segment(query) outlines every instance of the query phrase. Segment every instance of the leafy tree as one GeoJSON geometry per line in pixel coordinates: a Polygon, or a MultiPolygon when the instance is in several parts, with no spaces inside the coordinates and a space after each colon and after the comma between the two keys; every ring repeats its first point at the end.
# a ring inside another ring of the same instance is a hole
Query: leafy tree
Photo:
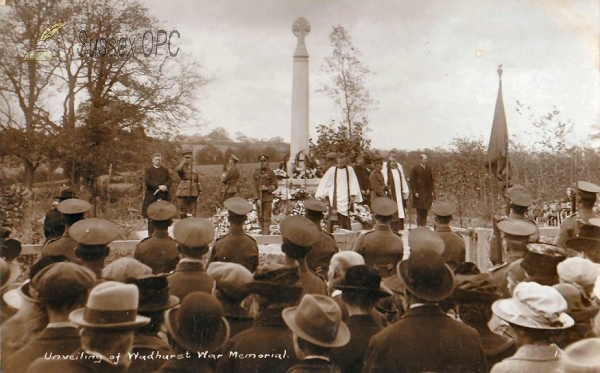
{"type": "Polygon", "coordinates": [[[361,53],[353,44],[349,32],[339,25],[334,27],[329,37],[333,51],[332,55],[326,58],[322,70],[330,75],[331,81],[330,85],[326,84],[318,91],[323,92],[329,96],[342,111],[341,123],[347,127],[348,137],[361,136],[368,130],[368,121],[367,114],[376,108],[377,103],[372,99],[365,83],[366,78],[371,74],[370,70],[360,62],[361,53]]]}
{"type": "Polygon", "coordinates": [[[359,152],[362,152],[370,147],[371,140],[357,134],[351,138],[349,135],[349,129],[347,125],[340,123],[336,123],[333,121],[328,125],[319,125],[317,128],[318,135],[316,144],[311,140],[311,158],[319,158],[323,159],[330,152],[340,152],[348,155],[352,161],[355,159],[359,152]]]}
{"type": "Polygon", "coordinates": [[[226,142],[232,142],[232,140],[228,132],[225,128],[221,127],[220,127],[213,129],[206,137],[208,140],[226,142]]]}
{"type": "Polygon", "coordinates": [[[221,164],[224,160],[224,156],[220,149],[212,145],[204,145],[200,150],[196,152],[195,158],[196,164],[221,164]]]}

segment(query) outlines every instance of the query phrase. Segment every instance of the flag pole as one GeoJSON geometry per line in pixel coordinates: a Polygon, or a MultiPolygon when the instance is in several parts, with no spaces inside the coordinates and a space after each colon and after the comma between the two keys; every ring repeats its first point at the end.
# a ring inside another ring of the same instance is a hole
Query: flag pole
{"type": "MultiPolygon", "coordinates": [[[[506,210],[506,215],[510,215],[510,204],[507,200],[507,196],[509,185],[510,178],[510,174],[511,168],[510,170],[509,147],[509,143],[508,132],[507,127],[505,127],[506,135],[505,133],[506,141],[506,168],[505,191],[505,195],[503,195],[503,200],[507,201],[506,210]]],[[[499,80],[500,90],[502,87],[502,80],[503,66],[504,65],[500,64],[497,71],[499,76],[499,80]]]]}

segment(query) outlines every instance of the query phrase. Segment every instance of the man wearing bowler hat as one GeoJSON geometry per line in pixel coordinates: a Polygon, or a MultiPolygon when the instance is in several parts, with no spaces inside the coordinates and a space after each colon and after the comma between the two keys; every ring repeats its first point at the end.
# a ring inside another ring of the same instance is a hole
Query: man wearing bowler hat
{"type": "Polygon", "coordinates": [[[179,255],[177,247],[177,242],[169,236],[168,229],[172,223],[172,219],[177,215],[177,207],[168,201],[158,201],[151,204],[148,208],[147,214],[153,228],[153,233],[148,237],[137,244],[134,253],[134,258],[147,265],[152,269],[154,274],[167,273],[174,270],[179,260],[179,255]]]}
{"type": "Polygon", "coordinates": [[[173,231],[174,238],[178,243],[178,248],[180,255],[180,260],[174,271],[167,276],[171,293],[181,299],[190,293],[197,291],[201,291],[211,294],[214,284],[213,279],[207,274],[202,261],[203,256],[208,252],[210,242],[212,242],[214,237],[214,228],[208,219],[198,218],[189,218],[178,221],[175,225],[173,231]]]}
{"type": "Polygon", "coordinates": [[[400,234],[391,230],[389,224],[393,218],[398,208],[396,202],[388,198],[380,197],[373,200],[371,204],[371,208],[375,216],[376,224],[372,231],[362,234],[358,237],[352,250],[362,255],[365,259],[365,264],[376,269],[381,277],[387,277],[395,275],[395,268],[398,262],[402,261],[404,250],[404,245],[400,234]]]}
{"type": "Polygon", "coordinates": [[[60,202],[57,206],[57,210],[63,214],[63,219],[65,226],[64,233],[60,237],[48,240],[43,246],[41,252],[41,257],[53,255],[65,255],[71,262],[79,263],[79,259],[75,256],[74,251],[77,244],[75,240],[70,235],[69,230],[72,225],[79,221],[84,219],[84,214],[91,209],[92,206],[86,201],[74,198],[70,198],[60,202]]]}
{"type": "Polygon", "coordinates": [[[53,204],[50,210],[46,215],[44,221],[44,235],[46,239],[51,239],[59,237],[64,233],[65,226],[62,213],[59,212],[56,207],[59,203],[67,199],[76,198],[75,193],[70,189],[63,189],[60,194],[61,195],[55,197],[56,200],[53,204]]]}
{"type": "Polygon", "coordinates": [[[303,289],[303,294],[316,294],[329,295],[327,285],[324,279],[311,271],[307,265],[306,256],[310,252],[312,245],[318,241],[319,237],[319,231],[312,222],[304,217],[296,215],[287,217],[281,221],[280,226],[283,242],[280,248],[286,257],[286,263],[290,266],[294,266],[298,265],[298,273],[303,289]]]}
{"type": "Polygon", "coordinates": [[[215,367],[219,362],[221,347],[228,339],[230,334],[229,324],[224,317],[221,305],[214,296],[201,292],[193,292],[185,297],[180,306],[167,310],[165,318],[167,329],[173,341],[175,352],[187,357],[183,359],[175,359],[167,361],[156,373],[184,373],[213,372],[215,367]]]}
{"type": "Polygon", "coordinates": [[[577,195],[578,199],[577,206],[577,212],[566,218],[560,226],[559,233],[555,240],[555,245],[562,247],[566,247],[565,242],[570,238],[578,236],[581,223],[579,222],[588,223],[590,218],[600,218],[593,210],[597,200],[597,195],[600,191],[600,186],[586,181],[578,181],[577,186],[577,195]]]}
{"type": "Polygon", "coordinates": [[[224,345],[222,350],[223,357],[219,360],[217,371],[221,373],[239,372],[244,373],[266,372],[273,373],[285,373],[290,367],[299,362],[295,355],[292,334],[286,325],[282,317],[282,309],[297,305],[302,292],[302,287],[297,285],[299,279],[297,269],[273,263],[259,266],[254,276],[254,280],[247,285],[248,292],[257,295],[256,303],[257,307],[254,325],[249,329],[234,336],[224,345]],[[240,359],[239,356],[245,356],[249,354],[268,354],[273,356],[260,359],[240,359]]]}
{"type": "Polygon", "coordinates": [[[423,249],[411,253],[410,258],[399,263],[397,269],[398,274],[405,284],[409,307],[400,320],[377,334],[371,339],[366,355],[363,373],[381,372],[487,372],[487,366],[479,335],[476,330],[448,317],[437,303],[453,294],[454,280],[452,271],[445,263],[444,258],[433,250],[423,249]]]}
{"type": "Polygon", "coordinates": [[[341,373],[340,369],[330,359],[330,355],[335,349],[346,345],[350,339],[350,331],[343,321],[340,308],[332,299],[326,296],[306,294],[297,307],[290,307],[282,310],[282,316],[286,324],[293,333],[294,348],[297,358],[302,359],[300,363],[290,368],[287,372],[292,373],[318,372],[327,373],[341,373]]]}
{"type": "Polygon", "coordinates": [[[80,339],[78,326],[69,321],[69,315],[73,310],[83,307],[86,303],[88,293],[95,285],[96,277],[91,271],[77,264],[68,262],[61,262],[47,266],[35,275],[30,283],[31,288],[38,290],[36,298],[45,309],[48,316],[48,324],[45,329],[5,361],[3,361],[3,371],[7,373],[23,373],[33,361],[47,353],[61,354],[71,354],[80,347],[80,339]]]}
{"type": "Polygon", "coordinates": [[[273,170],[269,166],[269,157],[265,155],[261,155],[258,159],[260,163],[260,167],[254,170],[253,177],[253,186],[252,190],[253,194],[253,199],[257,206],[258,218],[262,234],[266,235],[270,234],[271,215],[272,213],[273,192],[278,188],[277,178],[273,170]]]}
{"type": "Polygon", "coordinates": [[[176,194],[180,216],[181,219],[189,217],[195,216],[196,212],[197,202],[198,197],[201,195],[202,191],[200,187],[198,173],[193,169],[192,150],[184,150],[182,153],[183,159],[176,169],[180,180],[176,194]]]}
{"type": "Polygon", "coordinates": [[[223,203],[228,212],[228,220],[230,224],[229,232],[224,236],[217,239],[211,251],[209,260],[209,264],[216,261],[237,263],[247,268],[250,272],[254,272],[258,266],[259,258],[258,246],[256,240],[244,232],[244,224],[248,214],[252,209],[252,205],[245,199],[238,197],[233,197],[228,199],[223,203]]]}
{"type": "Polygon", "coordinates": [[[168,355],[172,352],[170,347],[159,334],[163,330],[164,316],[166,310],[170,310],[181,302],[176,296],[170,295],[168,281],[164,275],[155,275],[151,274],[142,277],[126,279],[126,283],[130,283],[137,286],[139,293],[138,314],[150,318],[150,322],[146,325],[136,330],[135,332],[132,350],[133,358],[127,373],[140,373],[153,372],[162,366],[164,361],[160,359],[145,359],[146,356],[159,355],[168,355]]]}
{"type": "Polygon", "coordinates": [[[457,233],[453,232],[449,225],[456,210],[456,205],[450,202],[435,201],[432,205],[431,210],[435,217],[435,232],[443,239],[445,248],[442,255],[449,266],[453,269],[457,268],[461,264],[465,262],[466,254],[466,246],[463,238],[457,233]]]}
{"type": "Polygon", "coordinates": [[[335,238],[332,234],[322,229],[321,222],[327,209],[327,204],[312,197],[303,202],[305,209],[305,217],[313,222],[319,231],[319,240],[313,245],[311,250],[307,256],[307,264],[309,269],[321,276],[325,276],[327,275],[330,262],[333,255],[339,252],[335,238]]]}
{"type": "Polygon", "coordinates": [[[346,323],[350,331],[350,340],[348,344],[332,351],[331,356],[332,361],[341,368],[342,372],[353,373],[361,373],[365,354],[371,337],[381,331],[384,327],[372,316],[375,312],[374,308],[380,299],[391,297],[393,293],[382,285],[381,279],[376,270],[364,265],[357,265],[349,268],[342,283],[335,287],[342,291],[342,296],[349,313],[346,323]]]}
{"type": "Polygon", "coordinates": [[[106,258],[111,250],[107,245],[118,237],[118,229],[116,225],[108,220],[97,218],[89,218],[76,223],[69,229],[69,233],[77,243],[75,250],[75,254],[81,265],[89,269],[100,279],[106,258]]]}
{"type": "Polygon", "coordinates": [[[31,373],[67,372],[72,373],[124,373],[131,362],[128,354],[131,350],[134,338],[134,330],[147,324],[151,320],[146,317],[137,315],[139,291],[135,285],[108,281],[98,285],[91,290],[85,307],[72,311],[69,317],[69,321],[81,327],[81,348],[71,354],[74,358],[49,359],[45,357],[40,358],[33,362],[27,371],[31,373]]]}
{"type": "Polygon", "coordinates": [[[506,262],[491,269],[490,273],[503,298],[511,297],[508,287],[508,281],[507,277],[509,269],[509,265],[517,260],[522,259],[527,251],[527,247],[530,236],[536,232],[536,226],[528,221],[521,219],[516,219],[508,218],[497,223],[498,228],[504,235],[503,241],[507,249],[506,262]]]}
{"type": "Polygon", "coordinates": [[[169,170],[163,166],[161,166],[162,158],[161,154],[157,153],[153,155],[152,160],[153,166],[147,169],[146,169],[144,178],[146,187],[144,199],[142,207],[142,216],[149,219],[148,222],[148,235],[151,236],[153,232],[152,229],[151,221],[147,213],[148,207],[153,203],[160,200],[169,201],[169,190],[172,184],[172,181],[169,170]]]}

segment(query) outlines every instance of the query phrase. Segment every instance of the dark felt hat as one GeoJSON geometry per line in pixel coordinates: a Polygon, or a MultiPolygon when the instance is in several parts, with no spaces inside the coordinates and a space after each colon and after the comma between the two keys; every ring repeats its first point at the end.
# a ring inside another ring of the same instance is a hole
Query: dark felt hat
{"type": "Polygon", "coordinates": [[[169,220],[173,218],[177,215],[177,207],[173,204],[167,201],[156,201],[148,206],[147,213],[148,217],[152,220],[157,221],[164,221],[169,220]]]}
{"type": "Polygon", "coordinates": [[[447,266],[443,257],[435,251],[430,249],[422,249],[412,253],[408,259],[400,262],[397,267],[397,272],[404,282],[408,290],[417,297],[432,302],[443,300],[452,294],[454,287],[454,277],[451,269],[447,266]]]}
{"type": "Polygon", "coordinates": [[[491,304],[502,297],[493,279],[489,273],[479,273],[478,268],[476,273],[455,274],[455,287],[451,297],[453,299],[460,302],[481,302],[491,304]]]}
{"type": "Polygon", "coordinates": [[[564,242],[567,247],[577,251],[582,252],[600,249],[600,219],[592,218],[587,223],[581,220],[580,225],[578,237],[569,238],[564,242]]]}
{"type": "Polygon", "coordinates": [[[86,212],[90,210],[92,206],[86,201],[79,199],[75,198],[71,198],[63,201],[59,203],[56,207],[58,211],[64,214],[81,214],[86,212]]]}
{"type": "Polygon", "coordinates": [[[58,196],[53,197],[62,201],[67,199],[76,198],[75,192],[73,190],[69,189],[63,189],[60,194],[59,196],[58,196]]]}
{"type": "Polygon", "coordinates": [[[441,217],[450,216],[451,216],[455,213],[456,209],[456,204],[453,203],[448,201],[437,201],[432,204],[432,205],[431,209],[434,214],[441,217]]]}
{"type": "Polygon", "coordinates": [[[391,291],[381,285],[382,278],[375,269],[364,265],[358,265],[348,268],[343,281],[338,285],[334,287],[343,291],[358,292],[372,295],[380,298],[387,297],[392,295],[391,291]]]}
{"type": "Polygon", "coordinates": [[[232,197],[224,201],[224,206],[228,211],[241,216],[245,215],[252,211],[253,207],[248,201],[242,198],[238,197],[232,197]]]}
{"type": "Polygon", "coordinates": [[[298,267],[291,267],[273,263],[274,264],[266,264],[257,268],[253,281],[247,284],[247,289],[249,293],[259,295],[268,298],[278,300],[298,300],[302,292],[302,287],[297,283],[299,282],[298,267]]]}
{"type": "Polygon", "coordinates": [[[22,246],[19,240],[13,239],[5,239],[0,245],[0,257],[10,262],[17,258],[20,254],[22,250],[22,246]]]}
{"type": "Polygon", "coordinates": [[[302,202],[306,210],[308,210],[318,212],[326,212],[327,210],[327,206],[325,202],[320,201],[313,197],[312,197],[302,202]]]}
{"type": "Polygon", "coordinates": [[[374,199],[371,203],[371,209],[376,215],[385,216],[391,216],[395,214],[398,210],[397,203],[390,199],[385,197],[380,197],[374,199]]]}
{"type": "Polygon", "coordinates": [[[162,275],[152,275],[154,274],[135,278],[126,279],[126,283],[130,283],[136,285],[139,291],[139,298],[138,311],[143,312],[151,312],[169,309],[179,304],[179,298],[169,293],[169,285],[166,276],[162,275]]]}
{"type": "Polygon", "coordinates": [[[99,218],[89,218],[78,221],[69,228],[69,235],[79,244],[90,246],[99,246],[106,245],[116,239],[119,233],[117,226],[113,223],[107,220],[99,218]]]}
{"type": "Polygon", "coordinates": [[[188,351],[194,352],[199,351],[206,351],[213,352],[219,349],[224,342],[229,338],[230,331],[229,324],[223,316],[223,310],[219,301],[213,296],[204,292],[193,292],[185,297],[180,305],[167,311],[165,319],[165,323],[168,331],[176,343],[188,351]]]}

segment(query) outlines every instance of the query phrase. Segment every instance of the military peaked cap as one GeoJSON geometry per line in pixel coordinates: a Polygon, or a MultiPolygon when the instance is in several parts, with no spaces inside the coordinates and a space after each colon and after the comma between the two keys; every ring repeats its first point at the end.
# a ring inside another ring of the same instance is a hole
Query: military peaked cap
{"type": "Polygon", "coordinates": [[[296,215],[288,217],[282,220],[280,225],[281,233],[284,239],[297,246],[304,247],[309,247],[315,244],[319,239],[319,231],[315,224],[305,217],[296,215]]]}
{"type": "Polygon", "coordinates": [[[84,213],[90,210],[92,206],[86,201],[80,199],[74,198],[64,200],[57,205],[57,210],[64,214],[79,214],[84,213]]]}
{"type": "Polygon", "coordinates": [[[245,215],[249,213],[253,208],[251,204],[246,200],[242,198],[238,197],[233,197],[224,201],[224,207],[229,211],[235,214],[240,215],[245,215]]]}
{"type": "Polygon", "coordinates": [[[445,201],[437,201],[432,204],[432,205],[431,209],[434,214],[441,217],[450,216],[452,216],[456,211],[456,206],[454,203],[445,201]]]}
{"type": "Polygon", "coordinates": [[[397,203],[392,200],[388,198],[384,197],[380,197],[375,199],[371,202],[371,209],[376,215],[385,216],[391,216],[395,214],[398,210],[397,203]]]}
{"type": "Polygon", "coordinates": [[[176,206],[169,202],[165,201],[158,201],[151,204],[150,205],[147,210],[147,214],[150,219],[156,221],[165,221],[171,219],[177,215],[177,210],[176,206]]]}
{"type": "Polygon", "coordinates": [[[215,230],[210,221],[210,220],[202,218],[194,218],[192,217],[181,220],[174,225],[173,232],[174,239],[179,243],[188,247],[192,247],[193,248],[207,246],[214,238],[215,230]]]}
{"type": "Polygon", "coordinates": [[[69,234],[77,243],[90,246],[97,246],[106,245],[115,239],[116,239],[119,233],[117,226],[113,223],[107,220],[99,218],[89,218],[78,221],[69,228],[69,234]]]}
{"type": "Polygon", "coordinates": [[[302,202],[306,210],[308,210],[318,212],[325,212],[327,209],[327,205],[323,202],[312,197],[302,202]]]}

